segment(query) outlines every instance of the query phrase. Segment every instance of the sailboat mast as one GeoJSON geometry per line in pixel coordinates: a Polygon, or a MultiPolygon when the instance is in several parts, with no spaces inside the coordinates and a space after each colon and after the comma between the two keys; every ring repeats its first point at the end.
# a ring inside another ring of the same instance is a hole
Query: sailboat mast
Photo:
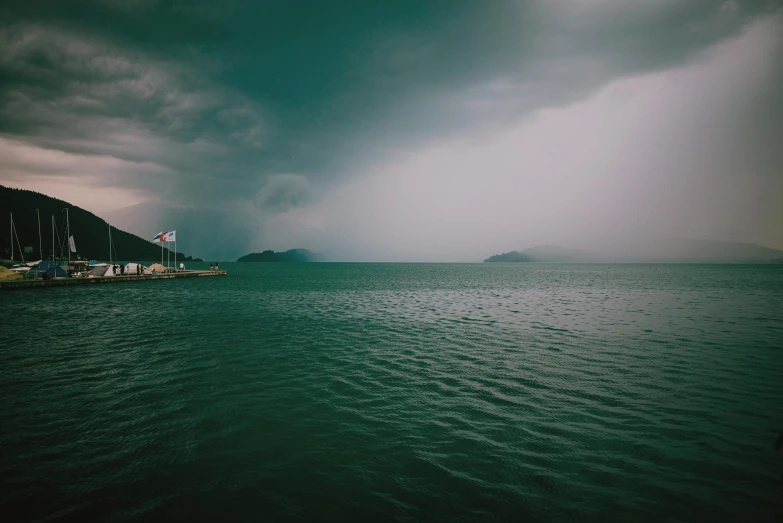
{"type": "Polygon", "coordinates": [[[65,208],[66,214],[67,227],[68,247],[68,265],[70,265],[70,256],[71,252],[70,243],[70,234],[69,217],[68,208],[65,208]]]}
{"type": "Polygon", "coordinates": [[[111,230],[111,226],[109,223],[108,227],[109,231],[109,240],[110,260],[110,265],[113,265],[112,256],[112,247],[111,230]]]}
{"type": "Polygon", "coordinates": [[[11,261],[13,261],[14,253],[14,238],[16,238],[17,246],[19,248],[21,260],[24,264],[23,250],[19,242],[17,233],[15,235],[15,228],[13,222],[13,217],[12,213],[9,213],[11,222],[11,261]]]}
{"type": "Polygon", "coordinates": [[[41,259],[43,259],[42,242],[42,236],[40,218],[40,214],[39,209],[36,209],[38,222],[39,242],[39,252],[41,259]]]}

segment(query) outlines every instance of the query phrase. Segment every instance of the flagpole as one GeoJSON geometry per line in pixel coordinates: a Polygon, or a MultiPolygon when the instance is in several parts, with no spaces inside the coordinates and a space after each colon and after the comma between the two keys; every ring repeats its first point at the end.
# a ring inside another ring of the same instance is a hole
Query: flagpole
{"type": "Polygon", "coordinates": [[[175,261],[174,259],[175,265],[175,271],[178,267],[177,262],[177,254],[176,239],[176,235],[175,238],[175,242],[174,240],[175,246],[175,261]]]}

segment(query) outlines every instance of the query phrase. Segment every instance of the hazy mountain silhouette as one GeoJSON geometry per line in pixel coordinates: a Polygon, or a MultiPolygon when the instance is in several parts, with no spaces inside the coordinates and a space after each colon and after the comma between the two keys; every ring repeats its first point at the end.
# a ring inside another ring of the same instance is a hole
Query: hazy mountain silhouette
{"type": "Polygon", "coordinates": [[[598,263],[603,262],[632,263],[783,263],[783,251],[753,244],[705,240],[669,238],[627,238],[599,244],[580,250],[551,245],[539,246],[526,249],[520,252],[536,262],[565,263],[598,263]]]}
{"type": "Polygon", "coordinates": [[[629,262],[695,263],[761,263],[780,262],[783,258],[783,251],[761,246],[755,244],[680,238],[636,238],[623,241],[618,240],[609,245],[604,245],[590,251],[589,257],[598,261],[629,262]]]}

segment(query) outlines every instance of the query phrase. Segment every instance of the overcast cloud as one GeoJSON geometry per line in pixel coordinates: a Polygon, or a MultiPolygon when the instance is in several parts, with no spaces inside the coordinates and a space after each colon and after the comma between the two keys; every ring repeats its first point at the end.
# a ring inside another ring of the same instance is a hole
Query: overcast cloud
{"type": "Polygon", "coordinates": [[[178,228],[185,253],[229,259],[253,250],[308,247],[340,260],[479,260],[492,253],[544,243],[571,245],[657,235],[753,242],[783,249],[783,49],[783,16],[776,2],[570,0],[474,2],[207,2],[99,1],[3,3],[0,15],[0,184],[37,190],[84,207],[137,234],[150,237],[161,229],[178,228]]]}

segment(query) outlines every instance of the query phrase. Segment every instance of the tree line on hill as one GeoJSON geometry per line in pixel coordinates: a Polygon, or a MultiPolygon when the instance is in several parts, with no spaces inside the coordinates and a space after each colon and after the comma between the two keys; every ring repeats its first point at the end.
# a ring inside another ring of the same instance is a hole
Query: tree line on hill
{"type": "Polygon", "coordinates": [[[271,250],[266,250],[260,253],[251,253],[241,257],[236,261],[241,262],[310,262],[321,261],[321,256],[306,249],[292,249],[284,252],[275,252],[271,250]]]}
{"type": "Polygon", "coordinates": [[[483,261],[485,262],[530,262],[533,260],[527,254],[521,253],[517,251],[513,251],[506,253],[493,255],[488,258],[483,261]]]}

